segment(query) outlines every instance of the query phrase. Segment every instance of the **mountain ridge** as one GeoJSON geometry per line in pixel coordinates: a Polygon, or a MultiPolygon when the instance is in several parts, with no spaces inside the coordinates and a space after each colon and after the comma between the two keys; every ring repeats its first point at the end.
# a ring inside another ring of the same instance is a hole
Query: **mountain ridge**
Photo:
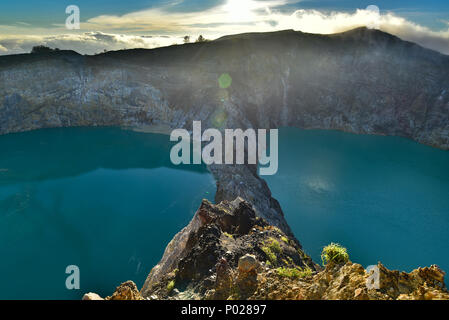
{"type": "Polygon", "coordinates": [[[67,49],[46,53],[27,53],[7,55],[0,55],[0,66],[5,59],[9,62],[15,58],[23,58],[30,61],[34,61],[38,59],[54,58],[77,55],[85,57],[105,57],[118,54],[128,53],[161,51],[185,48],[191,46],[201,46],[208,43],[212,43],[241,40],[269,40],[273,37],[291,36],[298,37],[310,37],[327,39],[332,38],[342,38],[360,40],[380,39],[397,41],[409,44],[412,47],[419,48],[419,50],[429,51],[448,58],[449,56],[434,50],[422,46],[413,42],[403,40],[399,37],[383,31],[375,29],[371,29],[366,27],[358,27],[347,31],[329,34],[307,33],[290,29],[268,32],[254,32],[233,34],[220,37],[214,40],[210,40],[200,43],[192,42],[194,43],[176,44],[167,46],[152,48],[138,48],[118,50],[113,50],[102,53],[91,55],[84,55],[79,53],[74,50],[67,49]],[[32,57],[37,59],[26,59],[32,57]]]}

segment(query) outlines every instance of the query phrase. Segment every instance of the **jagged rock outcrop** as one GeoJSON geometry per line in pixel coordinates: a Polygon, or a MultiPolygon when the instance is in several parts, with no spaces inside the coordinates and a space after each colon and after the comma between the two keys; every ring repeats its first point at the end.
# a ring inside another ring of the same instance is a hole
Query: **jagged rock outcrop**
{"type": "Polygon", "coordinates": [[[293,265],[315,271],[317,267],[303,251],[298,241],[294,238],[288,236],[279,229],[270,225],[263,219],[257,216],[252,206],[240,198],[232,202],[224,201],[216,206],[204,200],[190,224],[174,237],[168,246],[161,261],[150,273],[141,291],[143,297],[155,296],[159,298],[175,297],[182,298],[197,298],[206,297],[211,299],[226,298],[232,295],[237,295],[241,298],[248,296],[256,289],[257,272],[255,266],[262,262],[262,265],[284,266],[293,265]]]}
{"type": "Polygon", "coordinates": [[[246,165],[214,165],[209,165],[209,169],[213,175],[216,181],[217,187],[215,198],[215,203],[219,203],[225,200],[230,201],[240,197],[251,203],[257,215],[270,223],[270,224],[279,228],[284,232],[292,236],[293,234],[289,226],[284,218],[284,214],[278,201],[273,198],[270,190],[266,182],[258,176],[256,166],[246,165]]]}
{"type": "Polygon", "coordinates": [[[106,298],[105,300],[144,300],[139,291],[136,285],[133,281],[126,281],[116,288],[116,290],[112,295],[112,296],[106,298]]]}
{"type": "Polygon", "coordinates": [[[90,292],[85,294],[84,293],[82,300],[89,301],[98,301],[105,300],[102,297],[95,293],[90,292]]]}
{"type": "Polygon", "coordinates": [[[88,293],[83,296],[82,300],[139,300],[144,300],[139,291],[136,285],[133,281],[126,281],[118,286],[112,295],[105,298],[103,298],[97,294],[92,292],[88,293]]]}
{"type": "Polygon", "coordinates": [[[229,299],[310,300],[449,300],[449,295],[444,282],[445,273],[436,266],[419,268],[409,273],[389,270],[380,263],[374,269],[366,270],[360,265],[350,262],[338,264],[330,262],[324,269],[314,263],[304,252],[294,237],[289,237],[279,229],[268,224],[264,219],[256,217],[253,209],[244,199],[237,199],[233,202],[223,202],[216,206],[204,200],[193,220],[195,223],[190,225],[173,239],[184,239],[184,242],[172,242],[166,251],[160,263],[150,274],[141,291],[142,296],[148,299],[204,299],[225,300],[229,299]]]}
{"type": "Polygon", "coordinates": [[[306,300],[449,300],[449,294],[444,283],[444,277],[445,273],[436,266],[416,269],[410,273],[389,270],[379,263],[377,267],[380,271],[378,286],[369,285],[372,274],[368,272],[359,264],[349,262],[343,265],[333,265],[311,276],[300,279],[289,278],[272,271],[259,275],[258,289],[249,299],[268,299],[275,300],[279,299],[306,300]]]}

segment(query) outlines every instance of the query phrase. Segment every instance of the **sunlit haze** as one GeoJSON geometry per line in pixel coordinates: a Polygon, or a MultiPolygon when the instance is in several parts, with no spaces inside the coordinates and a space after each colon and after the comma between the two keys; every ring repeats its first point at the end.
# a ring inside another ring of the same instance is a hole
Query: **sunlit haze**
{"type": "Polygon", "coordinates": [[[44,0],[36,1],[24,0],[0,4],[0,54],[9,54],[29,52],[34,45],[42,44],[63,49],[72,49],[85,54],[93,54],[107,50],[116,50],[130,48],[151,48],[183,43],[183,39],[187,34],[193,41],[201,34],[207,39],[213,40],[224,35],[251,32],[264,32],[288,29],[312,33],[330,34],[349,30],[357,27],[370,26],[449,55],[449,5],[447,1],[385,1],[369,2],[365,1],[291,0],[222,0],[204,1],[199,0],[173,1],[136,1],[128,2],[99,0],[94,3],[84,0],[72,3],[80,8],[80,30],[67,30],[65,26],[67,3],[50,4],[44,0]]]}

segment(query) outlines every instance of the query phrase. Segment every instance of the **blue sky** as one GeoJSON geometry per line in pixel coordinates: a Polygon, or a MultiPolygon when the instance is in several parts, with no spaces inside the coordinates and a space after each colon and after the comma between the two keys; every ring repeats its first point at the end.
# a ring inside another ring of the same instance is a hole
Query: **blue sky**
{"type": "Polygon", "coordinates": [[[322,34],[340,32],[362,26],[373,25],[373,18],[377,28],[438,51],[449,54],[449,0],[429,0],[425,1],[411,0],[280,0],[126,0],[73,0],[67,1],[53,0],[23,0],[7,1],[3,0],[0,4],[0,54],[6,54],[27,52],[33,44],[40,43],[90,54],[100,51],[139,47],[149,48],[180,43],[184,35],[190,35],[193,39],[202,34],[211,40],[226,34],[248,32],[261,32],[288,29],[322,34]],[[65,28],[65,8],[69,5],[78,5],[81,13],[81,30],[69,30],[65,28]],[[380,14],[366,11],[367,5],[376,5],[380,10],[380,14]]]}
{"type": "MultiPolygon", "coordinates": [[[[73,4],[78,5],[82,11],[81,20],[85,21],[100,15],[121,15],[135,11],[166,6],[170,6],[166,11],[179,12],[200,12],[225,2],[225,0],[187,0],[183,1],[175,0],[131,0],[127,1],[119,0],[86,0],[66,1],[44,0],[19,0],[15,1],[1,1],[0,6],[0,24],[13,25],[17,23],[27,23],[33,26],[48,27],[65,20],[64,11],[67,6],[73,4]]],[[[278,7],[283,10],[306,9],[345,11],[352,11],[356,9],[361,9],[373,4],[378,6],[383,11],[392,11],[412,21],[437,30],[447,27],[443,20],[449,20],[449,0],[443,0],[340,0],[306,0],[302,1],[294,1],[290,4],[278,7]]]]}
{"type": "Polygon", "coordinates": [[[438,30],[438,29],[447,28],[447,24],[442,21],[449,20],[449,0],[429,0],[425,1],[421,0],[370,0],[366,1],[352,0],[345,0],[341,1],[331,0],[309,0],[296,4],[299,6],[306,9],[312,8],[317,9],[344,11],[350,11],[359,8],[364,8],[370,5],[375,5],[379,7],[381,11],[390,11],[407,18],[412,21],[429,27],[438,30]]]}

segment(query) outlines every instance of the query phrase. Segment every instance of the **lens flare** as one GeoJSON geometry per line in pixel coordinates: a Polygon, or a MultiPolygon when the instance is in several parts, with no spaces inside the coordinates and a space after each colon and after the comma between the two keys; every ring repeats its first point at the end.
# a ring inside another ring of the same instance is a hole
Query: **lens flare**
{"type": "Polygon", "coordinates": [[[231,86],[232,82],[232,78],[228,73],[224,73],[219,77],[218,81],[220,88],[225,89],[229,88],[231,86]]]}

